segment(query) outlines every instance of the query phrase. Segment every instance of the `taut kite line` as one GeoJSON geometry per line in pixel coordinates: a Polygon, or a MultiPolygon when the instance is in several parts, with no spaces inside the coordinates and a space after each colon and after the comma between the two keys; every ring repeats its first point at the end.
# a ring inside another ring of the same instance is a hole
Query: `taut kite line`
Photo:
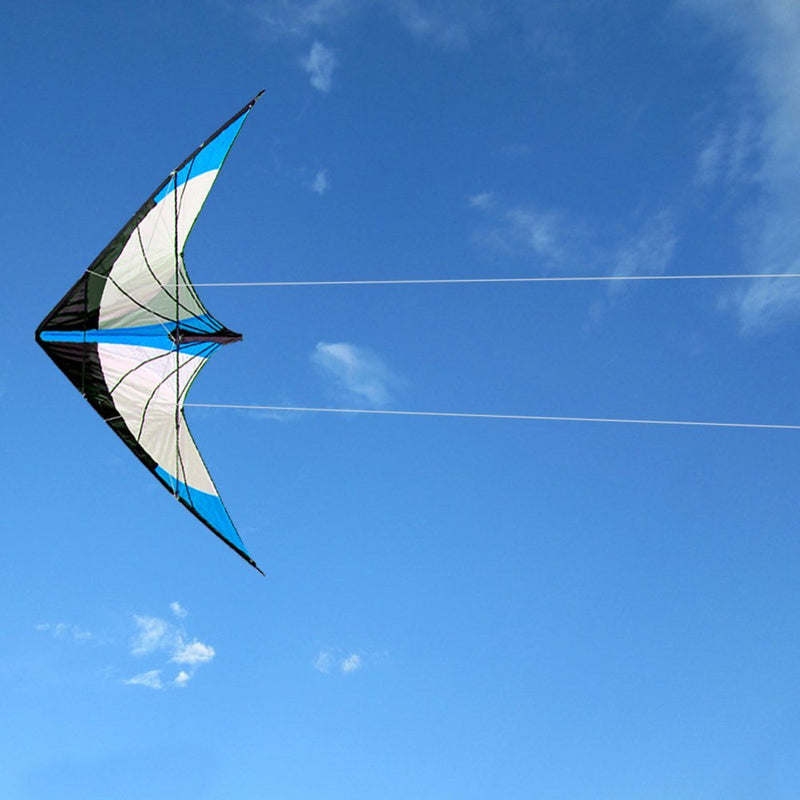
{"type": "Polygon", "coordinates": [[[196,376],[217,348],[243,338],[218,322],[203,305],[189,279],[182,256],[186,240],[235,139],[261,92],[217,131],[169,175],[113,239],[37,328],[36,341],[136,456],[176,498],[221,539],[260,572],[239,537],[189,431],[182,409],[187,393],[196,376]]]}

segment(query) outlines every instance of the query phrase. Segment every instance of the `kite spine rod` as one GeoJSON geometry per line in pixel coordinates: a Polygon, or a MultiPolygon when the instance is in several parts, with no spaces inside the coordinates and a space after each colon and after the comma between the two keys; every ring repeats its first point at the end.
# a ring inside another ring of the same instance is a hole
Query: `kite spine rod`
{"type": "Polygon", "coordinates": [[[448,284],[524,283],[593,282],[639,281],[718,280],[775,279],[800,278],[800,273],[754,273],[756,274],[650,275],[563,276],[471,278],[399,279],[387,279],[296,281],[234,282],[193,283],[198,287],[290,287],[377,285],[448,284]]]}
{"type": "Polygon", "coordinates": [[[184,407],[217,409],[252,410],[262,410],[278,412],[336,413],[347,414],[383,415],[429,417],[469,418],[502,420],[602,423],[650,425],[696,427],[734,428],[790,430],[800,430],[800,425],[701,421],[579,417],[512,414],[471,413],[415,411],[376,409],[356,409],[284,406],[223,404],[185,403],[184,407]]]}

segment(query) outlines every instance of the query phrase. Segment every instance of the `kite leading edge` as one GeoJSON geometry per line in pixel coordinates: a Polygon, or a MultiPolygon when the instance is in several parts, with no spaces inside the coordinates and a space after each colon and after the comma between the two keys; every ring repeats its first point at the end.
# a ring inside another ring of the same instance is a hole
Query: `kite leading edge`
{"type": "Polygon", "coordinates": [[[183,259],[184,244],[226,157],[245,120],[261,93],[230,119],[165,179],[36,329],[36,341],[143,464],[194,515],[257,570],[223,504],[186,424],[183,407],[189,387],[210,356],[221,346],[243,338],[220,323],[205,308],[189,279],[183,259]]]}

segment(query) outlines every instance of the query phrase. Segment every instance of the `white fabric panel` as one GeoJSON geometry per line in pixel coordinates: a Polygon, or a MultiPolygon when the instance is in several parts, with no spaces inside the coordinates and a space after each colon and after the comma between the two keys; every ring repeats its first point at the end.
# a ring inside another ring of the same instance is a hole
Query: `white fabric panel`
{"type": "MultiPolygon", "coordinates": [[[[145,217],[134,231],[113,266],[103,292],[100,307],[100,328],[120,328],[135,327],[157,323],[160,319],[175,320],[175,192],[170,191],[145,217]]],[[[178,188],[178,253],[182,252],[185,242],[217,175],[218,170],[211,170],[192,178],[178,188]]],[[[181,260],[179,268],[179,298],[181,306],[179,318],[184,319],[204,314],[205,309],[191,288],[181,260]]]]}
{"type": "Polygon", "coordinates": [[[204,365],[207,359],[184,352],[179,353],[134,345],[100,344],[97,348],[105,379],[119,413],[144,450],[169,474],[177,477],[191,488],[215,495],[216,490],[191,436],[182,411],[178,411],[180,424],[176,437],[176,409],[181,408],[184,398],[195,375],[204,365]],[[176,443],[179,447],[181,467],[176,470],[176,443]],[[177,358],[180,366],[176,373],[177,358]]]}

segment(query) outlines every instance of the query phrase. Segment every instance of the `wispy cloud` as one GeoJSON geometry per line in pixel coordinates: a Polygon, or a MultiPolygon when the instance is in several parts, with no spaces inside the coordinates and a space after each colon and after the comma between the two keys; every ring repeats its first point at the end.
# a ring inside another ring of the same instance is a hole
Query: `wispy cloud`
{"type": "Polygon", "coordinates": [[[55,639],[69,639],[78,642],[85,642],[95,638],[91,632],[76,625],[65,623],[43,623],[35,626],[36,630],[51,633],[55,639]]]}
{"type": "Polygon", "coordinates": [[[175,647],[179,638],[177,629],[165,620],[157,617],[133,615],[137,631],[131,642],[131,654],[137,656],[146,655],[160,649],[171,649],[175,647]]]}
{"type": "Polygon", "coordinates": [[[209,662],[215,657],[215,651],[213,647],[196,640],[189,642],[183,642],[175,652],[171,656],[170,661],[174,663],[192,665],[192,666],[209,662]]]}
{"type": "Polygon", "coordinates": [[[317,40],[312,45],[309,53],[301,62],[303,67],[308,74],[311,85],[320,92],[327,92],[331,90],[333,72],[338,63],[333,51],[317,40]]]}
{"type": "Polygon", "coordinates": [[[328,674],[335,662],[332,653],[328,650],[321,650],[313,661],[314,669],[323,674],[328,674]]]}
{"type": "Polygon", "coordinates": [[[327,172],[324,170],[318,170],[316,173],[310,185],[311,190],[322,197],[329,190],[330,186],[327,176],[327,172]]]}
{"type": "MultiPolygon", "coordinates": [[[[748,129],[737,134],[743,144],[736,144],[737,135],[730,127],[718,129],[701,156],[699,175],[708,179],[732,172],[751,181],[759,193],[747,214],[743,215],[743,250],[746,270],[756,272],[797,272],[800,268],[800,232],[797,221],[800,210],[800,5],[794,0],[682,0],[683,6],[699,14],[719,33],[729,38],[739,49],[739,62],[750,82],[741,91],[753,90],[753,112],[748,129]],[[746,154],[739,158],[739,149],[746,154]]],[[[761,281],[728,295],[726,306],[735,310],[743,333],[763,331],[800,315],[800,291],[785,281],[761,281]]]]}
{"type": "Polygon", "coordinates": [[[186,609],[185,610],[179,602],[175,601],[170,604],[170,609],[174,615],[178,618],[182,619],[186,617],[188,613],[186,609]]]}
{"type": "Polygon", "coordinates": [[[345,674],[349,674],[360,670],[362,666],[362,660],[360,655],[356,653],[352,653],[341,660],[340,665],[341,671],[345,674]]]}
{"type": "Polygon", "coordinates": [[[262,0],[247,5],[249,13],[255,15],[269,33],[277,37],[303,37],[333,31],[343,23],[357,20],[369,11],[382,10],[398,22],[400,26],[415,38],[448,49],[465,49],[474,34],[485,29],[492,17],[484,0],[380,0],[262,0]]]}
{"type": "MultiPolygon", "coordinates": [[[[215,649],[210,645],[188,635],[182,624],[151,615],[133,615],[131,619],[134,627],[134,633],[127,637],[127,642],[122,641],[119,635],[96,634],[76,625],[68,623],[44,623],[34,626],[37,631],[49,633],[57,640],[80,643],[91,642],[94,646],[115,649],[119,658],[126,658],[127,667],[122,665],[106,671],[106,675],[131,673],[130,664],[146,660],[155,661],[148,670],[136,672],[132,677],[121,680],[123,685],[142,686],[152,689],[161,689],[186,686],[201,665],[209,663],[216,655],[215,649]],[[175,665],[179,668],[173,678],[167,679],[168,670],[174,672],[176,668],[169,665],[175,665]]],[[[170,603],[170,610],[174,618],[183,621],[189,613],[178,601],[170,603]]]]}
{"type": "Polygon", "coordinates": [[[313,362],[325,376],[332,380],[338,393],[343,400],[365,403],[377,407],[384,406],[391,398],[391,390],[400,382],[377,355],[365,348],[346,343],[333,343],[319,342],[311,356],[313,362]]]}
{"type": "MultiPolygon", "coordinates": [[[[660,275],[666,273],[673,259],[674,251],[679,238],[672,214],[667,211],[661,211],[647,218],[633,231],[616,243],[609,258],[610,264],[610,274],[621,277],[632,276],[660,275]]],[[[595,322],[599,321],[612,304],[613,300],[629,290],[631,285],[625,282],[610,282],[607,287],[605,299],[597,299],[590,308],[590,321],[595,322]]]]}
{"type": "Polygon", "coordinates": [[[574,223],[570,223],[562,212],[552,209],[542,209],[530,204],[510,204],[493,192],[485,191],[468,197],[468,204],[480,214],[481,222],[473,238],[481,245],[532,258],[531,266],[550,271],[569,270],[585,260],[585,238],[574,223]],[[582,245],[584,252],[579,252],[582,245]]]}
{"type": "MultiPolygon", "coordinates": [[[[617,276],[656,275],[665,273],[670,266],[679,237],[673,215],[669,210],[662,210],[629,224],[627,232],[618,233],[614,238],[583,220],[571,219],[566,212],[536,208],[531,205],[510,205],[495,193],[487,191],[468,197],[469,205],[481,215],[482,225],[475,235],[476,241],[484,246],[494,247],[524,258],[529,262],[526,273],[551,272],[587,275],[606,274],[617,276]]],[[[624,291],[622,282],[611,282],[608,288],[606,298],[595,302],[590,308],[589,315],[594,322],[607,308],[610,297],[619,295],[624,291]]]]}
{"type": "Polygon", "coordinates": [[[248,11],[261,21],[267,30],[277,36],[304,36],[316,30],[329,27],[349,17],[366,4],[361,0],[291,0],[261,0],[248,5],[248,11]]]}
{"type": "Polygon", "coordinates": [[[468,202],[471,207],[481,209],[487,209],[492,207],[495,203],[495,195],[491,192],[481,192],[469,197],[468,202]]]}
{"type": "Polygon", "coordinates": [[[141,673],[125,680],[123,684],[127,685],[142,686],[152,689],[159,690],[165,688],[161,678],[161,670],[156,669],[141,673]]]}
{"type": "Polygon", "coordinates": [[[646,219],[638,231],[618,245],[615,252],[613,272],[614,276],[659,275],[665,273],[672,259],[677,240],[677,235],[671,213],[662,211],[646,219]]]}
{"type": "MultiPolygon", "coordinates": [[[[137,630],[130,643],[130,652],[133,656],[142,657],[160,653],[164,654],[168,662],[189,668],[180,670],[173,680],[174,685],[185,686],[194,675],[199,666],[210,662],[217,655],[213,647],[195,638],[189,638],[182,626],[177,625],[158,617],[134,615],[134,620],[137,630]]],[[[163,688],[164,684],[159,677],[164,668],[143,673],[146,676],[155,676],[142,681],[142,675],[138,675],[126,682],[131,685],[143,685],[152,688],[163,688]],[[156,679],[159,685],[155,687],[156,679]]],[[[179,603],[175,602],[170,605],[171,612],[180,619],[185,618],[187,612],[179,603]]]]}
{"type": "Polygon", "coordinates": [[[698,184],[708,186],[720,184],[729,189],[742,182],[753,180],[757,166],[757,149],[758,143],[756,127],[751,117],[747,115],[733,125],[726,122],[719,123],[708,138],[698,157],[695,179],[698,184]]]}
{"type": "MultiPolygon", "coordinates": [[[[755,334],[774,329],[789,319],[795,319],[800,313],[800,285],[796,281],[783,279],[758,279],[745,288],[734,291],[730,294],[721,298],[720,307],[723,310],[733,309],[739,318],[741,332],[745,334],[755,334]]],[[[781,269],[776,268],[776,272],[783,271],[800,272],[800,258],[793,267],[781,269]]]]}
{"type": "Polygon", "coordinates": [[[429,0],[425,3],[418,0],[388,0],[385,5],[407,31],[419,40],[428,41],[448,49],[464,49],[468,47],[473,34],[487,26],[490,17],[484,3],[473,0],[449,0],[445,3],[438,0],[429,0]]]}
{"type": "Polygon", "coordinates": [[[173,683],[176,687],[181,688],[185,687],[191,679],[191,674],[185,670],[181,670],[175,678],[173,683]]]}
{"type": "Polygon", "coordinates": [[[339,672],[345,675],[351,674],[360,670],[363,666],[363,659],[361,654],[355,652],[345,653],[339,650],[331,648],[323,648],[319,652],[313,662],[314,669],[323,674],[329,674],[333,672],[339,672]]]}
{"type": "Polygon", "coordinates": [[[506,211],[507,230],[513,239],[521,243],[547,263],[555,265],[563,261],[564,254],[563,237],[560,230],[561,224],[557,215],[551,212],[543,212],[529,208],[514,208],[506,211]]]}

